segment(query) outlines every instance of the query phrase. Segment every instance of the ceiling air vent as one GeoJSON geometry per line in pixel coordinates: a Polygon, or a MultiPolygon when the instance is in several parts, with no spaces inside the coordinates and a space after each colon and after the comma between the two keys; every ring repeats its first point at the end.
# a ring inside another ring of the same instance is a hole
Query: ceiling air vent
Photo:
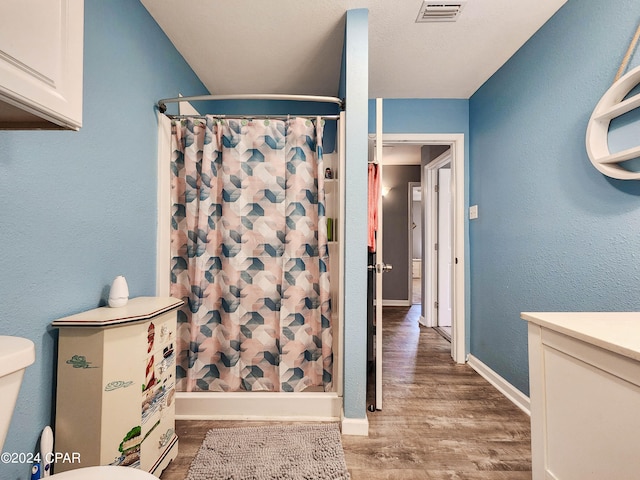
{"type": "Polygon", "coordinates": [[[456,21],[465,4],[465,0],[443,1],[425,0],[422,5],[415,23],[433,22],[456,21]]]}

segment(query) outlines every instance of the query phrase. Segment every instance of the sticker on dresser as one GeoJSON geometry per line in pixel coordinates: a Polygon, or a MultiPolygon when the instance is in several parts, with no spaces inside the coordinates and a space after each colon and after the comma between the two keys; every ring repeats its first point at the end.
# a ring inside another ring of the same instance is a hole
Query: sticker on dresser
{"type": "Polygon", "coordinates": [[[104,390],[107,392],[116,390],[122,388],[126,388],[130,386],[135,382],[131,381],[124,381],[118,380],[120,381],[114,381],[110,382],[105,386],[104,390]]]}
{"type": "Polygon", "coordinates": [[[140,464],[140,446],[142,442],[141,426],[135,426],[125,435],[117,450],[122,454],[119,456],[109,465],[138,467],[140,464]]]}
{"type": "Polygon", "coordinates": [[[100,368],[92,365],[91,366],[92,362],[88,361],[84,355],[73,355],[70,359],[65,362],[70,365],[74,368],[86,369],[91,368],[100,368]]]}

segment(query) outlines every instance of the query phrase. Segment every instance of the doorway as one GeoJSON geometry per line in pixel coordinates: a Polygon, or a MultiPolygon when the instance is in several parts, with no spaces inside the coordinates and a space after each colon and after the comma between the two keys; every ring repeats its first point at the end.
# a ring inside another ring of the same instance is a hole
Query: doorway
{"type": "Polygon", "coordinates": [[[408,234],[409,242],[410,282],[410,291],[409,296],[412,305],[422,305],[422,259],[423,255],[422,248],[422,233],[423,229],[422,212],[422,187],[420,182],[410,182],[408,190],[409,196],[409,223],[409,230],[408,234]]]}
{"type": "Polygon", "coordinates": [[[383,144],[419,145],[423,147],[448,146],[446,152],[428,163],[423,162],[422,189],[422,246],[422,298],[420,323],[428,327],[437,327],[435,302],[437,297],[437,270],[433,273],[432,266],[436,264],[435,236],[437,231],[426,219],[438,217],[437,209],[432,211],[437,200],[432,197],[437,178],[437,171],[448,164],[448,183],[449,213],[449,239],[450,251],[449,258],[450,266],[444,270],[449,272],[449,281],[441,280],[441,284],[449,284],[448,300],[446,310],[450,311],[451,357],[458,363],[465,363],[467,346],[465,303],[465,262],[464,241],[465,219],[464,180],[464,134],[382,134],[383,144]],[[430,178],[432,182],[432,189],[428,188],[430,178]]]}
{"type": "MultiPolygon", "coordinates": [[[[465,200],[464,174],[465,170],[464,134],[382,134],[382,99],[376,99],[376,135],[370,135],[369,150],[369,159],[375,163],[383,158],[383,146],[413,145],[422,147],[421,152],[431,149],[448,152],[450,165],[451,229],[451,254],[452,261],[450,286],[451,306],[451,355],[455,362],[462,364],[466,362],[467,342],[465,304],[465,200]]],[[[371,384],[375,384],[375,403],[369,406],[370,411],[382,410],[382,334],[383,330],[382,299],[382,274],[392,269],[383,261],[382,236],[382,195],[377,198],[378,212],[378,229],[376,235],[375,261],[370,255],[369,269],[368,322],[368,353],[373,351],[374,361],[372,366],[375,373],[371,384]],[[375,288],[375,300],[373,294],[375,288]]],[[[428,283],[424,275],[429,255],[431,251],[431,244],[423,240],[422,263],[423,282],[420,310],[420,323],[431,328],[434,320],[428,313],[426,294],[431,289],[424,287],[428,283]]],[[[421,169],[422,206],[423,218],[427,205],[427,191],[425,184],[426,170],[421,169]]],[[[384,191],[384,168],[379,171],[379,187],[384,191]]],[[[424,166],[426,160],[422,154],[418,165],[424,166]]],[[[410,275],[403,277],[410,283],[410,275]]],[[[433,161],[426,165],[432,169],[433,161]]],[[[407,252],[405,259],[409,257],[407,252]]]]}
{"type": "Polygon", "coordinates": [[[454,235],[452,226],[454,220],[453,197],[452,156],[448,150],[424,166],[425,192],[425,244],[429,245],[426,256],[427,267],[425,271],[426,281],[426,306],[425,313],[427,318],[426,325],[435,328],[443,337],[452,342],[452,357],[456,358],[453,346],[454,329],[453,318],[453,296],[455,288],[452,282],[454,274],[454,235]]]}

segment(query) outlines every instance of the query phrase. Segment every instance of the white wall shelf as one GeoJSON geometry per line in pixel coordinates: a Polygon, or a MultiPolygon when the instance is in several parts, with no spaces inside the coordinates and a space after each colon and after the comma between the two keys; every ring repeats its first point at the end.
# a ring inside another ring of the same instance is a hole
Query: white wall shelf
{"type": "Polygon", "coordinates": [[[588,123],[586,134],[586,149],[589,157],[594,167],[604,174],[612,178],[625,180],[640,179],[640,172],[632,171],[621,164],[626,161],[640,157],[640,146],[633,147],[619,152],[611,153],[609,149],[608,138],[610,124],[613,119],[640,107],[640,93],[624,99],[640,82],[640,67],[636,67],[618,80],[610,87],[597,104],[588,123]]]}

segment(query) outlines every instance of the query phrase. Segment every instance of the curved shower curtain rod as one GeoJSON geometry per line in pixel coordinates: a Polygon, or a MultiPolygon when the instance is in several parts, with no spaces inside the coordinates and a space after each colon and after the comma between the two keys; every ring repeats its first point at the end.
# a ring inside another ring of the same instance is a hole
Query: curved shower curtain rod
{"type": "Polygon", "coordinates": [[[159,100],[156,105],[161,113],[166,113],[166,103],[173,103],[185,101],[231,100],[276,100],[305,101],[338,104],[341,110],[344,110],[344,100],[337,97],[325,96],[297,95],[275,94],[238,94],[234,95],[208,95],[168,98],[159,100]]]}

